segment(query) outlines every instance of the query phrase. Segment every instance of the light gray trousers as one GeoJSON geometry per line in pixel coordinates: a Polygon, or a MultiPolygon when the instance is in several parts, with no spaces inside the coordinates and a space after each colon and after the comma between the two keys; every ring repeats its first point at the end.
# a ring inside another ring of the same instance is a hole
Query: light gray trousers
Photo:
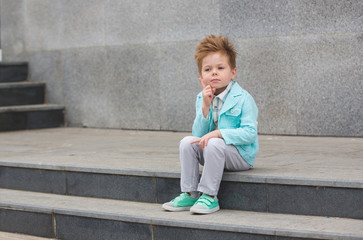
{"type": "Polygon", "coordinates": [[[187,136],[181,140],[179,146],[181,169],[181,192],[189,192],[198,191],[213,196],[217,196],[224,170],[231,171],[238,171],[249,170],[251,167],[241,156],[238,151],[237,148],[232,145],[225,144],[224,140],[220,138],[215,138],[209,139],[206,147],[202,150],[199,145],[199,143],[190,144],[192,141],[197,139],[197,137],[191,136],[187,136]],[[199,164],[204,165],[201,177],[199,182],[199,164]]]}

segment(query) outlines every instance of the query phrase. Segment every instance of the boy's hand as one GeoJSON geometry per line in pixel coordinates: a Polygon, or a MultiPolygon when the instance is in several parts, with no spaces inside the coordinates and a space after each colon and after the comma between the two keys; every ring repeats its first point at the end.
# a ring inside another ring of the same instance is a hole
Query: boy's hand
{"type": "Polygon", "coordinates": [[[209,113],[210,106],[213,100],[216,89],[211,87],[210,85],[205,85],[202,78],[199,78],[200,83],[202,87],[203,105],[202,104],[204,118],[205,116],[206,118],[209,113]]]}
{"type": "Polygon", "coordinates": [[[208,140],[212,138],[222,138],[222,136],[219,130],[215,130],[211,132],[210,132],[202,137],[195,140],[191,142],[190,143],[190,144],[199,143],[200,148],[201,146],[202,151],[203,151],[205,146],[207,146],[208,140]]]}

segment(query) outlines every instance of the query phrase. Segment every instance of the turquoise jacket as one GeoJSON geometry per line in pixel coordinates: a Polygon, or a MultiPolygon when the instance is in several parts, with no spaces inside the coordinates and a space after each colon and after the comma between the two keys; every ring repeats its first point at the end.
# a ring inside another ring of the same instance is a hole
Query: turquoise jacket
{"type": "MultiPolygon", "coordinates": [[[[225,143],[234,145],[238,150],[241,156],[253,167],[255,160],[259,147],[258,141],[257,126],[258,108],[253,98],[246,90],[242,89],[238,83],[234,82],[230,91],[222,107],[218,121],[218,126],[225,143]]],[[[200,92],[197,97],[196,104],[196,115],[192,130],[193,136],[200,137],[216,129],[215,128],[212,115],[212,105],[208,116],[205,119],[202,112],[202,107],[203,101],[202,92],[200,92]]]]}

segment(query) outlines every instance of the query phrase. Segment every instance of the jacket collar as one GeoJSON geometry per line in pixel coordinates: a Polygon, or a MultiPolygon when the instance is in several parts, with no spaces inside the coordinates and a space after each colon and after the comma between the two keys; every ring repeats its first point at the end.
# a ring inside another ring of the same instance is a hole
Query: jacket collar
{"type": "Polygon", "coordinates": [[[242,97],[242,89],[237,82],[233,82],[233,84],[229,93],[224,103],[220,112],[220,115],[224,113],[235,106],[238,102],[240,98],[241,95],[242,97]]]}

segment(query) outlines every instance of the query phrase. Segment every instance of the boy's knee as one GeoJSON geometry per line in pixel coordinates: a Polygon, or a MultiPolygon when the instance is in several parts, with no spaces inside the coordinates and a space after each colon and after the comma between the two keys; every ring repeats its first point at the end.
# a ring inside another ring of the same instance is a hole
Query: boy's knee
{"type": "Polygon", "coordinates": [[[206,147],[204,149],[204,161],[206,162],[210,162],[214,164],[218,163],[217,165],[220,167],[224,168],[225,154],[225,144],[223,139],[217,138],[211,138],[213,139],[209,139],[209,140],[206,147]]]}
{"type": "Polygon", "coordinates": [[[190,143],[197,138],[193,136],[187,136],[185,137],[181,140],[179,145],[181,149],[182,148],[189,147],[192,145],[190,143]]]}
{"type": "Polygon", "coordinates": [[[220,138],[211,138],[210,140],[209,138],[206,148],[208,149],[219,150],[223,150],[225,146],[224,140],[220,138]]]}

